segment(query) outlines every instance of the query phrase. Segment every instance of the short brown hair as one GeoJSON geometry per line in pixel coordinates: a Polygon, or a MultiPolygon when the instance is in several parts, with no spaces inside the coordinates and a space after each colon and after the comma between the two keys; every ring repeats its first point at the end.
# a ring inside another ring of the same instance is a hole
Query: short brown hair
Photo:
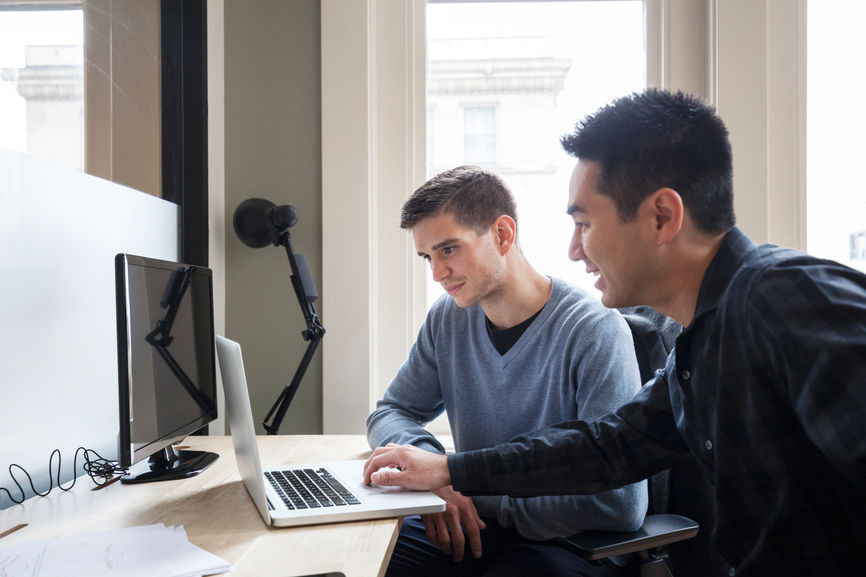
{"type": "Polygon", "coordinates": [[[506,215],[517,221],[516,204],[512,194],[503,181],[496,175],[479,167],[466,165],[454,168],[443,172],[435,176],[413,192],[402,207],[400,226],[404,229],[412,229],[419,221],[445,213],[452,215],[457,223],[480,233],[484,231],[500,216],[506,215]]]}

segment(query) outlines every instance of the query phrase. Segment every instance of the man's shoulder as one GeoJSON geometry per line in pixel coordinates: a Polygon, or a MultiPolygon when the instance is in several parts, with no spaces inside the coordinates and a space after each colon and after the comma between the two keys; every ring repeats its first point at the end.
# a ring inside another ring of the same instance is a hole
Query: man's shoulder
{"type": "Polygon", "coordinates": [[[598,298],[582,288],[558,279],[554,279],[554,286],[545,323],[561,338],[564,330],[575,338],[617,339],[630,340],[629,328],[619,311],[605,306],[598,298]]]}
{"type": "Polygon", "coordinates": [[[615,309],[611,309],[603,305],[600,299],[590,293],[584,288],[559,278],[551,277],[553,284],[551,299],[552,304],[559,309],[561,313],[571,309],[582,315],[595,315],[599,318],[610,316],[619,318],[619,314],[615,309]]]}
{"type": "Polygon", "coordinates": [[[811,283],[819,283],[832,280],[836,275],[849,276],[862,276],[862,274],[836,261],[820,258],[795,249],[765,244],[756,247],[733,277],[731,285],[735,288],[752,292],[759,291],[772,293],[796,288],[797,279],[805,280],[811,283]]]}
{"type": "Polygon", "coordinates": [[[744,318],[752,327],[769,327],[773,330],[793,320],[814,313],[822,316],[830,313],[830,307],[849,302],[863,301],[866,296],[866,275],[835,261],[819,258],[798,250],[772,245],[756,246],[733,274],[719,303],[724,316],[739,321],[744,318]]]}
{"type": "Polygon", "coordinates": [[[464,308],[457,305],[453,298],[447,294],[443,294],[432,303],[427,312],[425,322],[432,329],[439,331],[456,329],[463,330],[469,325],[483,321],[484,317],[483,310],[479,304],[464,308]]]}
{"type": "Polygon", "coordinates": [[[796,249],[770,244],[763,244],[757,246],[746,263],[752,268],[760,270],[772,267],[807,267],[814,264],[827,261],[811,255],[796,249]]]}
{"type": "Polygon", "coordinates": [[[585,288],[573,283],[557,277],[550,277],[552,283],[551,298],[570,305],[574,305],[578,304],[593,308],[600,307],[607,310],[598,298],[590,294],[585,288]]]}

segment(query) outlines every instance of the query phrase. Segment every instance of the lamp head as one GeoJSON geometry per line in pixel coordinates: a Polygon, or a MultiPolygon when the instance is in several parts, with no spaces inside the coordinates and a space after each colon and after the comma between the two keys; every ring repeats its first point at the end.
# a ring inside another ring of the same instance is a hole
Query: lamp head
{"type": "Polygon", "coordinates": [[[281,236],[298,221],[298,215],[296,209],[289,205],[276,206],[273,202],[260,198],[251,198],[241,202],[235,210],[233,217],[233,228],[238,238],[246,245],[253,248],[260,248],[270,244],[278,245],[281,236]]]}

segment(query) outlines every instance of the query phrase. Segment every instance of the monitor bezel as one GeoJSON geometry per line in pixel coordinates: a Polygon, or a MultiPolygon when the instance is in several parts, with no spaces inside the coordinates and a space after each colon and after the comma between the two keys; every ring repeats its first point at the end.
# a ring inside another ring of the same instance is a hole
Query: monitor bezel
{"type": "Polygon", "coordinates": [[[163,451],[206,426],[217,418],[217,394],[214,317],[213,312],[213,285],[212,272],[209,268],[135,255],[121,253],[115,256],[117,320],[118,388],[119,423],[118,446],[118,465],[127,468],[163,451]],[[136,449],[132,441],[131,404],[133,400],[134,383],[130,365],[131,351],[129,287],[129,269],[133,266],[173,271],[184,270],[188,267],[193,269],[193,275],[206,277],[209,297],[209,334],[211,357],[210,369],[213,388],[210,395],[214,400],[214,411],[187,422],[159,437],[136,449]]]}

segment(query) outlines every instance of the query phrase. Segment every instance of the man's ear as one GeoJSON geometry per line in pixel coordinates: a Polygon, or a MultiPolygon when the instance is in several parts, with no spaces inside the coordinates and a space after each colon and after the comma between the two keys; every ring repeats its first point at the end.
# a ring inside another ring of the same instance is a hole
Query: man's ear
{"type": "Polygon", "coordinates": [[[648,199],[650,208],[654,221],[656,242],[660,245],[667,243],[674,239],[682,228],[684,217],[684,208],[681,196],[674,190],[670,188],[659,188],[648,199]]]}
{"type": "Polygon", "coordinates": [[[501,254],[506,254],[516,240],[516,224],[513,218],[507,215],[502,215],[494,221],[492,228],[501,254]]]}

